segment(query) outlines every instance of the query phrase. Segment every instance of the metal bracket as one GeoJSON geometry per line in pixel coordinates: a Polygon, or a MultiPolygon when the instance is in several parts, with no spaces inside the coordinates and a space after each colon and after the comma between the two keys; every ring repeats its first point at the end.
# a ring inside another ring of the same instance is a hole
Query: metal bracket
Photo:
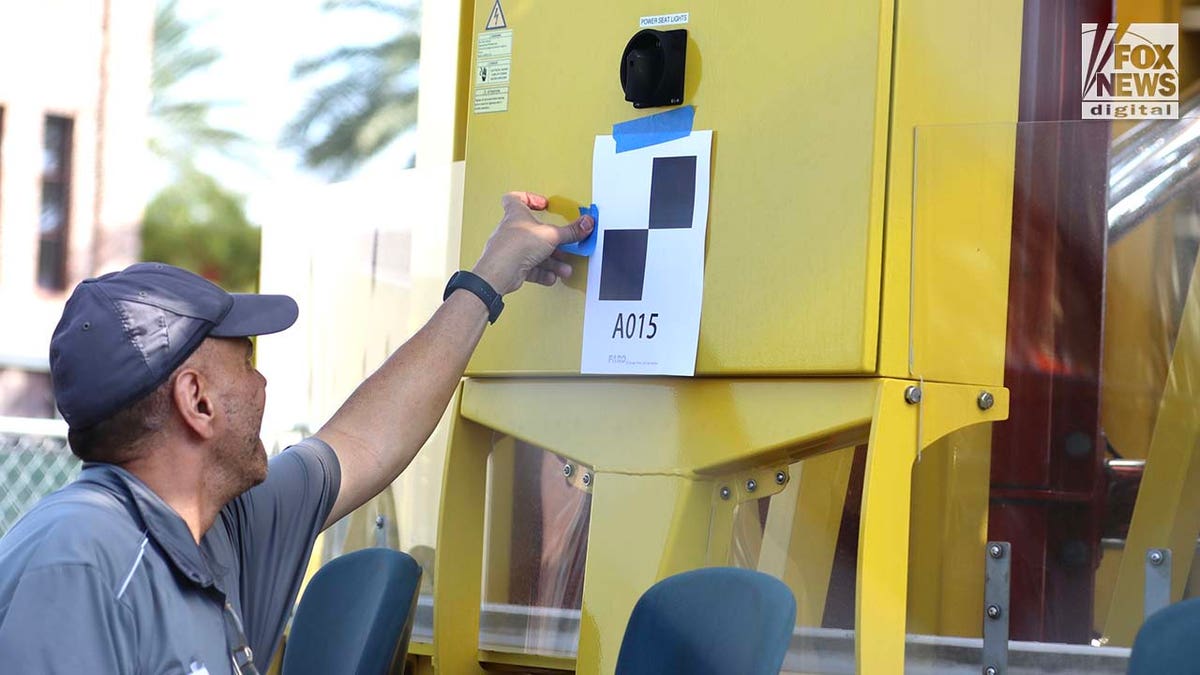
{"type": "Polygon", "coordinates": [[[1172,553],[1170,548],[1152,548],[1147,551],[1145,562],[1144,600],[1144,617],[1146,618],[1170,604],[1172,567],[1172,553]]]}
{"type": "Polygon", "coordinates": [[[571,462],[569,462],[563,465],[562,473],[567,484],[581,491],[591,494],[593,485],[595,480],[595,471],[593,467],[588,466],[571,462]]]}
{"type": "Polygon", "coordinates": [[[783,465],[755,470],[729,476],[717,482],[717,501],[727,501],[736,504],[770,497],[783,491],[791,479],[787,464],[783,465]]]}
{"type": "Polygon", "coordinates": [[[376,547],[385,548],[387,547],[387,529],[386,531],[387,519],[385,515],[377,515],[375,522],[375,543],[376,547]]]}
{"type": "Polygon", "coordinates": [[[1009,631],[1011,548],[1009,542],[987,542],[985,549],[985,594],[984,601],[982,663],[984,675],[1003,675],[1007,668],[1009,631]]]}

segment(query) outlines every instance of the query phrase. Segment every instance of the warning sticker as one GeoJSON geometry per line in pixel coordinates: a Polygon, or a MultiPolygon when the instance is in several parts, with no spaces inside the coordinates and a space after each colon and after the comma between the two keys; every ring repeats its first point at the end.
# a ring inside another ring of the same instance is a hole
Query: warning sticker
{"type": "Polygon", "coordinates": [[[499,31],[480,33],[478,37],[476,61],[481,62],[510,57],[512,53],[513,42],[512,29],[499,31]]]}
{"type": "Polygon", "coordinates": [[[489,15],[485,28],[487,30],[493,30],[507,28],[507,25],[503,10],[501,6],[500,0],[496,0],[489,15]]]}
{"type": "Polygon", "coordinates": [[[499,87],[477,88],[474,94],[473,110],[475,114],[499,112],[506,112],[508,108],[509,89],[508,85],[499,87]]]}
{"type": "Polygon", "coordinates": [[[507,84],[509,81],[509,76],[511,59],[500,59],[496,60],[479,62],[476,69],[475,78],[475,84],[478,86],[486,86],[498,84],[507,84]]]}

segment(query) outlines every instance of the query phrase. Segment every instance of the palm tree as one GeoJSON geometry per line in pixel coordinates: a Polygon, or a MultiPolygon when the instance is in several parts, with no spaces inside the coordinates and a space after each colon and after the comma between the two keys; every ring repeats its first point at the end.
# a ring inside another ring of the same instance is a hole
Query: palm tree
{"type": "Polygon", "coordinates": [[[346,177],[391,144],[399,136],[415,126],[417,107],[416,67],[419,54],[419,8],[410,0],[326,0],[325,11],[358,9],[371,11],[397,25],[395,36],[378,44],[342,47],[315,58],[299,61],[292,70],[294,79],[324,79],[284,130],[280,144],[300,150],[303,165],[338,179],[346,177]]]}
{"type": "Polygon", "coordinates": [[[260,231],[245,218],[244,198],[196,168],[195,157],[199,151],[214,151],[228,157],[246,159],[238,153],[248,147],[247,139],[240,133],[214,126],[207,117],[217,103],[192,97],[178,85],[212,65],[221,57],[216,49],[196,46],[191,39],[192,26],[178,17],[178,0],[159,0],[155,21],[149,146],[169,170],[169,180],[152,199],[144,211],[141,230],[142,259],[162,261],[188,268],[236,291],[251,291],[257,284],[260,253],[260,231]]]}
{"type": "Polygon", "coordinates": [[[153,152],[177,171],[182,171],[191,166],[197,149],[203,148],[234,157],[247,140],[241,133],[213,126],[208,119],[209,112],[220,103],[212,101],[196,100],[180,93],[178,85],[193,75],[206,69],[221,57],[216,49],[195,46],[191,40],[192,26],[180,19],[177,12],[178,0],[160,0],[156,11],[152,68],[150,120],[151,128],[149,143],[153,152]]]}

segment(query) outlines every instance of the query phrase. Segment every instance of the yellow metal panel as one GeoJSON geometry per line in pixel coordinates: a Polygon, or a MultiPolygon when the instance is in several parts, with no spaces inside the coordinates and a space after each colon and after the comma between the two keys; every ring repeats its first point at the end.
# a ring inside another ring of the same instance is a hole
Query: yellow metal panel
{"type": "Polygon", "coordinates": [[[1193,273],[1167,380],[1134,509],[1103,634],[1112,644],[1129,645],[1142,621],[1145,552],[1152,547],[1172,548],[1172,600],[1179,600],[1192,565],[1200,523],[1200,404],[1200,275],[1200,260],[1193,273]]]}
{"type": "MultiPolygon", "coordinates": [[[[851,0],[833,10],[816,2],[732,3],[697,0],[686,8],[690,15],[686,103],[696,105],[696,128],[715,130],[704,297],[697,367],[698,373],[869,373],[875,370],[882,233],[882,207],[892,2],[851,0]]],[[[617,80],[620,57],[641,16],[680,11],[678,6],[657,1],[565,2],[506,0],[504,7],[514,39],[508,111],[469,116],[462,247],[462,265],[473,264],[499,215],[498,196],[510,189],[532,189],[549,194],[555,222],[575,217],[575,207],[590,200],[593,136],[610,133],[612,124],[658,111],[638,112],[625,102],[617,80]]],[[[468,369],[471,374],[572,374],[579,370],[586,265],[580,264],[569,285],[530,289],[512,297],[503,319],[489,330],[468,369]]],[[[477,0],[473,31],[479,33],[494,0],[477,0]]]]}
{"type": "Polygon", "coordinates": [[[903,673],[908,590],[910,513],[913,462],[918,452],[949,433],[980,422],[1001,420],[1008,416],[1008,396],[1005,390],[994,391],[995,404],[985,412],[976,405],[978,390],[967,386],[926,383],[923,387],[923,399],[919,405],[908,405],[905,400],[905,391],[911,382],[882,379],[870,435],[864,479],[859,541],[856,604],[856,653],[858,673],[903,673]]]}
{"type": "Polygon", "coordinates": [[[974,205],[976,183],[970,179],[939,186],[941,192],[921,196],[942,215],[929,223],[919,223],[921,237],[935,246],[940,236],[952,245],[940,259],[929,260],[914,292],[923,298],[950,293],[921,316],[910,316],[914,156],[914,131],[918,126],[1017,121],[1023,1],[1019,0],[900,0],[897,6],[892,99],[879,368],[881,375],[999,385],[1003,361],[998,361],[994,341],[1002,338],[1007,309],[1007,271],[1008,241],[997,247],[1000,222],[1011,220],[1011,204],[1002,205],[1005,188],[1001,147],[995,145],[986,164],[961,155],[955,158],[962,173],[984,172],[988,187],[986,212],[974,205]],[[923,352],[922,372],[908,372],[910,319],[923,352]],[[965,248],[966,240],[976,237],[983,225],[985,250],[965,248]],[[971,272],[970,263],[986,259],[989,272],[971,272]],[[956,209],[962,209],[964,220],[953,218],[956,209]],[[952,256],[966,252],[967,260],[955,260],[952,256]]]}
{"type": "Polygon", "coordinates": [[[601,379],[490,379],[468,379],[463,390],[462,414],[469,419],[605,471],[688,474],[692,472],[726,470],[843,447],[865,440],[878,382],[864,379],[819,380],[640,378],[629,380],[601,379]],[[574,412],[563,415],[564,405],[574,412]]]}
{"type": "MultiPolygon", "coordinates": [[[[447,451],[439,518],[434,580],[434,625],[433,664],[438,672],[455,674],[484,673],[475,657],[478,646],[482,591],[481,587],[487,457],[491,447],[492,431],[456,416],[447,451]]],[[[450,405],[452,410],[458,410],[462,387],[450,405]]]]}

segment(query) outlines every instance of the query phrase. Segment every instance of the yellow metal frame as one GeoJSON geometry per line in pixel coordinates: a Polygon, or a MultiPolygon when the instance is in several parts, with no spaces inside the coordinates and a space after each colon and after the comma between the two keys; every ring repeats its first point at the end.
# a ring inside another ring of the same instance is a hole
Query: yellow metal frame
{"type": "MultiPolygon", "coordinates": [[[[791,533],[784,580],[814,592],[801,599],[800,622],[819,623],[850,465],[831,451],[866,444],[856,593],[857,665],[861,673],[903,673],[906,621],[940,632],[969,635],[981,588],[951,573],[932,580],[912,567],[976,569],[986,523],[988,464],[944,451],[962,441],[986,456],[986,427],[969,428],[1007,418],[1008,393],[1002,390],[1013,164],[1023,9],[1021,0],[867,0],[844,12],[781,1],[775,22],[711,0],[697,0],[691,10],[687,101],[697,105],[696,127],[716,129],[706,277],[706,284],[696,378],[578,378],[584,266],[569,284],[515,295],[502,322],[488,331],[468,373],[500,377],[463,382],[446,460],[435,572],[433,666],[441,673],[480,673],[484,662],[611,674],[631,608],[653,582],[678,571],[731,562],[736,505],[794,488],[797,498],[769,516],[768,529],[791,533]],[[578,655],[574,662],[478,651],[485,529],[487,457],[497,431],[593,467],[592,504],[578,655]],[[761,97],[783,66],[820,63],[831,52],[846,58],[837,74],[761,97]],[[777,279],[784,268],[801,290],[785,305],[767,294],[745,292],[777,279]],[[920,126],[997,123],[988,130],[914,132],[920,126]],[[778,227],[779,216],[803,212],[818,227],[778,227]],[[844,489],[817,496],[804,485],[831,478],[844,489]],[[765,188],[759,165],[786,179],[787,188],[765,188]],[[918,385],[924,393],[921,404],[907,403],[904,391],[918,385]],[[765,139],[759,132],[787,126],[787,139],[765,139]],[[812,533],[818,544],[799,557],[795,548],[812,533]],[[965,518],[945,513],[945,503],[966,504],[965,518]],[[985,388],[996,403],[983,411],[976,400],[985,388]],[[795,32],[817,21],[822,28],[797,41],[795,32]],[[791,44],[784,62],[769,44],[791,44]],[[819,380],[812,375],[849,373],[857,377],[819,380]],[[744,488],[748,477],[760,477],[754,495],[744,488]],[[921,452],[953,432],[916,465],[921,452]],[[780,469],[790,475],[784,486],[773,481],[780,469]],[[823,98],[860,104],[830,107],[823,98]],[[922,596],[910,602],[910,583],[922,596]]],[[[591,138],[630,114],[612,80],[613,58],[563,58],[559,39],[566,26],[585,25],[604,50],[632,33],[622,11],[634,4],[646,15],[674,11],[657,3],[562,4],[505,0],[504,9],[514,32],[513,79],[508,112],[469,116],[462,256],[466,265],[479,253],[497,213],[496,195],[517,186],[532,186],[552,195],[550,220],[570,218],[587,185],[591,138]],[[540,84],[555,81],[553,98],[540,84]]],[[[463,20],[463,54],[473,54],[479,21],[463,20]]],[[[487,15],[493,0],[465,0],[464,15],[487,15]]],[[[746,558],[779,568],[754,542],[746,541],[746,558]]],[[[472,103],[468,88],[459,91],[463,111],[472,103]]]]}
{"type": "Polygon", "coordinates": [[[644,379],[634,381],[545,379],[468,380],[462,385],[457,419],[447,457],[435,576],[433,661],[438,673],[482,673],[478,645],[487,456],[496,430],[594,467],[592,511],[576,672],[612,673],[630,612],[639,595],[656,581],[679,571],[729,562],[735,504],[767,493],[748,494],[744,479],[757,476],[762,490],[778,490],[774,472],[807,457],[864,442],[868,445],[861,520],[857,596],[857,657],[860,673],[901,673],[903,668],[909,558],[909,520],[913,465],[919,451],[950,432],[976,424],[1004,419],[1008,408],[1007,390],[991,389],[996,405],[985,411],[978,406],[979,387],[925,382],[921,404],[909,404],[904,396],[912,381],[880,378],[830,380],[644,379]],[[546,414],[564,410],[563,401],[572,401],[589,414],[546,414]],[[653,424],[628,424],[629,419],[658,420],[653,424]]]}

